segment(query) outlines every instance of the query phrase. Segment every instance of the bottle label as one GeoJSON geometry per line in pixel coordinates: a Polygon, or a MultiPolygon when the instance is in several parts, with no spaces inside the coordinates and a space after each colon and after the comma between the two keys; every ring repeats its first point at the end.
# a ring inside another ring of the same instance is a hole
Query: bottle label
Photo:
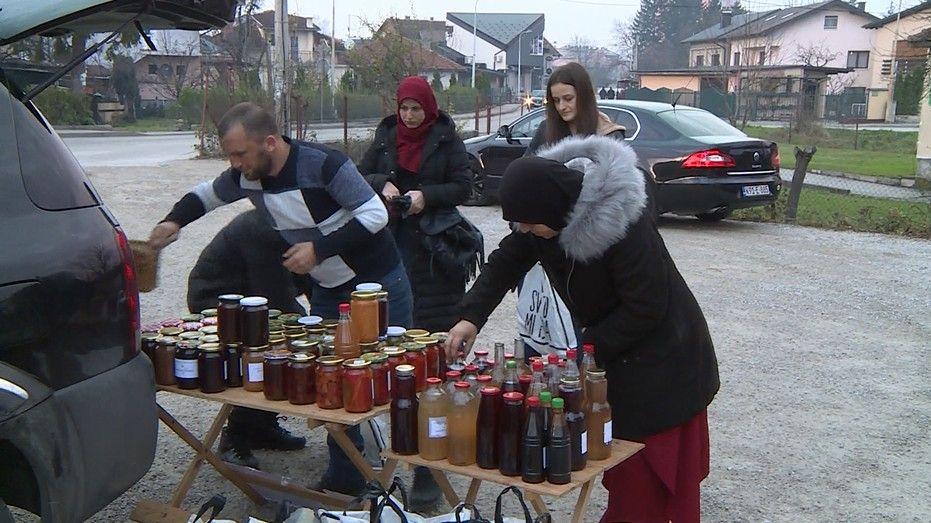
{"type": "Polygon", "coordinates": [[[175,359],[175,376],[178,378],[184,378],[189,379],[194,378],[198,378],[198,369],[197,360],[191,360],[175,359]]]}
{"type": "Polygon", "coordinates": [[[428,438],[442,438],[447,437],[447,417],[430,417],[428,420],[428,438]]]}
{"type": "Polygon", "coordinates": [[[248,363],[248,381],[253,382],[262,382],[264,378],[264,374],[263,363],[248,363]]]}
{"type": "Polygon", "coordinates": [[[583,455],[587,453],[587,431],[581,433],[581,454],[584,454],[583,455]]]}
{"type": "Polygon", "coordinates": [[[604,442],[606,445],[611,443],[613,437],[612,424],[612,420],[609,420],[604,423],[604,432],[603,434],[604,442]]]}

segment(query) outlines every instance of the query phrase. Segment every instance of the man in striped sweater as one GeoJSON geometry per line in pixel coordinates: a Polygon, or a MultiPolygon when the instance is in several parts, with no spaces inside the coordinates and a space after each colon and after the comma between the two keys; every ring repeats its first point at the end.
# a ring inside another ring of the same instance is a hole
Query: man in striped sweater
{"type": "MultiPolygon", "coordinates": [[[[397,247],[387,227],[388,215],[384,204],[345,155],[321,145],[292,140],[279,134],[274,118],[265,110],[251,103],[241,103],[228,110],[218,125],[220,144],[232,167],[213,180],[201,183],[179,200],[165,219],[152,230],[149,243],[159,250],[177,239],[181,228],[220,206],[247,198],[288,244],[281,258],[285,268],[309,281],[311,312],[325,318],[338,318],[338,303],[348,301],[350,293],[359,282],[379,282],[389,294],[389,315],[393,325],[410,326],[412,306],[411,290],[397,247]]],[[[319,485],[328,489],[354,493],[363,487],[363,479],[329,435],[330,464],[319,485]]],[[[348,432],[358,449],[364,444],[357,427],[348,432]]]]}

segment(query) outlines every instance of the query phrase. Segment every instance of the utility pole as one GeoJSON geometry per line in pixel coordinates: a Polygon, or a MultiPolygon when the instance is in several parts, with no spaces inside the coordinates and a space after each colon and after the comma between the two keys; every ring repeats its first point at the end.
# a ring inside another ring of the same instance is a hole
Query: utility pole
{"type": "Polygon", "coordinates": [[[291,130],[290,107],[290,65],[289,61],[290,49],[289,24],[287,0],[275,0],[275,38],[276,52],[275,90],[277,106],[277,119],[282,133],[290,135],[291,130]]]}
{"type": "Polygon", "coordinates": [[[471,88],[475,89],[476,75],[476,51],[477,29],[477,6],[478,0],[475,0],[474,6],[473,17],[473,48],[471,70],[471,88]]]}
{"type": "Polygon", "coordinates": [[[897,48],[897,44],[900,37],[900,23],[902,8],[902,0],[898,0],[898,11],[896,19],[895,33],[892,48],[889,88],[889,96],[886,108],[886,122],[895,123],[896,104],[894,99],[895,91],[895,86],[897,75],[897,64],[896,60],[897,48]]]}

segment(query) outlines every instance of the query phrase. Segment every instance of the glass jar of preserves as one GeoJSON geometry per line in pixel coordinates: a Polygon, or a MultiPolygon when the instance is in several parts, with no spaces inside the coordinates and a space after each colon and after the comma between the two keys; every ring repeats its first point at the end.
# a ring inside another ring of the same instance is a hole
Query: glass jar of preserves
{"type": "Polygon", "coordinates": [[[203,335],[218,335],[218,326],[214,325],[203,325],[198,331],[203,335]]]}
{"type": "Polygon", "coordinates": [[[316,398],[317,405],[323,409],[338,409],[343,407],[341,378],[342,376],[342,358],[334,356],[324,356],[317,359],[316,373],[315,376],[316,398]]]}
{"type": "Polygon", "coordinates": [[[190,323],[191,322],[199,322],[203,319],[204,315],[197,313],[189,313],[181,316],[182,322],[190,323]]]}
{"type": "Polygon", "coordinates": [[[378,303],[379,333],[379,338],[383,339],[387,337],[387,332],[389,321],[389,310],[388,291],[378,291],[376,295],[378,303]]]}
{"type": "Polygon", "coordinates": [[[268,316],[269,320],[275,320],[279,318],[282,314],[282,311],[278,309],[268,309],[268,316]]]}
{"type": "Polygon", "coordinates": [[[243,383],[242,374],[242,355],[241,346],[237,343],[233,343],[225,345],[226,357],[226,383],[227,387],[241,387],[243,383]]]}
{"type": "Polygon", "coordinates": [[[359,343],[369,343],[378,341],[379,329],[378,305],[377,294],[372,292],[362,292],[356,291],[351,294],[350,310],[353,336],[359,343]]]}
{"type": "Polygon", "coordinates": [[[377,342],[363,343],[359,343],[360,349],[360,353],[363,354],[374,353],[379,351],[379,346],[380,342],[376,341],[377,342]]]}
{"type": "Polygon", "coordinates": [[[338,323],[338,319],[324,319],[321,323],[325,330],[326,335],[335,336],[336,330],[338,323]]]}
{"type": "Polygon", "coordinates": [[[290,404],[303,405],[314,403],[316,397],[315,374],[315,356],[307,353],[298,352],[290,355],[286,370],[287,398],[290,404]]]}
{"type": "Polygon", "coordinates": [[[226,364],[225,360],[226,356],[218,343],[210,343],[208,344],[203,344],[199,347],[198,364],[198,374],[201,391],[205,393],[218,393],[226,390],[226,364]]]}
{"type": "Polygon", "coordinates": [[[206,317],[200,322],[205,326],[217,326],[218,324],[218,320],[216,316],[211,316],[213,317],[206,317]]]}
{"type": "Polygon", "coordinates": [[[177,337],[184,332],[180,327],[174,326],[167,326],[163,327],[158,331],[161,336],[168,337],[177,337]]]}
{"type": "Polygon", "coordinates": [[[303,328],[299,328],[299,330],[295,331],[290,331],[286,330],[285,333],[286,342],[288,350],[294,351],[293,346],[294,342],[304,340],[306,340],[306,333],[303,328]]]}
{"type": "Polygon", "coordinates": [[[388,357],[387,361],[389,370],[389,390],[394,391],[396,387],[395,372],[396,367],[399,365],[405,364],[405,350],[399,347],[387,346],[380,351],[388,357]]]}
{"type": "Polygon", "coordinates": [[[396,378],[396,388],[393,392],[393,397],[390,409],[390,424],[391,446],[393,452],[403,455],[412,455],[418,453],[418,416],[419,404],[415,390],[415,383],[414,368],[407,364],[398,366],[395,370],[396,378]]]}
{"type": "Polygon", "coordinates": [[[282,322],[285,327],[298,326],[302,325],[298,321],[301,316],[302,315],[295,313],[282,313],[277,319],[282,322]]]}
{"type": "Polygon", "coordinates": [[[303,353],[315,356],[315,357],[319,356],[319,343],[315,341],[311,341],[304,339],[294,340],[291,344],[291,350],[295,353],[303,353]]]}
{"type": "Polygon", "coordinates": [[[199,338],[200,343],[219,343],[219,336],[215,335],[204,335],[199,338]]]}
{"type": "Polygon", "coordinates": [[[441,377],[440,370],[440,362],[442,355],[442,349],[437,338],[432,336],[426,336],[417,338],[416,342],[424,344],[426,347],[426,367],[427,377],[441,377]]]}
{"type": "Polygon", "coordinates": [[[410,342],[414,341],[418,338],[429,335],[428,331],[421,329],[409,329],[403,334],[405,341],[410,342]]]}
{"type": "Polygon", "coordinates": [[[311,328],[323,328],[322,324],[323,318],[319,316],[313,315],[308,316],[304,316],[298,319],[298,323],[300,324],[307,330],[311,328]]]}
{"type": "Polygon", "coordinates": [[[218,309],[216,308],[209,308],[201,311],[200,312],[203,318],[204,319],[212,317],[217,317],[218,315],[218,309]]]}
{"type": "Polygon", "coordinates": [[[389,375],[390,369],[388,362],[388,356],[382,352],[363,354],[363,359],[369,362],[372,373],[373,385],[373,404],[376,406],[384,405],[390,402],[390,379],[389,375]]]}
{"type": "Polygon", "coordinates": [[[276,351],[281,351],[281,350],[290,352],[287,340],[283,335],[272,336],[270,335],[268,340],[269,350],[276,351]]]}
{"type": "Polygon", "coordinates": [[[426,389],[427,368],[426,357],[426,348],[423,344],[415,342],[406,342],[400,347],[405,350],[405,363],[413,366],[415,371],[416,391],[419,393],[426,389]]]}
{"type": "Polygon", "coordinates": [[[177,338],[167,336],[163,336],[157,340],[157,344],[153,361],[155,372],[155,382],[159,385],[175,385],[176,383],[174,372],[174,363],[176,351],[177,338]]]}
{"type": "Polygon", "coordinates": [[[343,405],[346,411],[352,413],[362,413],[370,411],[373,406],[373,377],[369,362],[361,359],[343,361],[342,387],[343,405]]]}
{"type": "Polygon", "coordinates": [[[195,389],[199,387],[198,372],[198,350],[196,346],[188,341],[178,341],[174,361],[174,366],[175,380],[178,387],[182,389],[195,389]]]}
{"type": "Polygon", "coordinates": [[[242,343],[247,346],[252,347],[262,346],[268,344],[269,329],[268,301],[265,297],[248,297],[240,299],[241,309],[241,331],[242,343]]]}
{"type": "Polygon", "coordinates": [[[403,327],[397,326],[389,326],[387,329],[386,340],[387,346],[398,346],[406,341],[404,337],[407,330],[403,327]]]}
{"type": "Polygon", "coordinates": [[[607,400],[607,384],[604,370],[590,366],[586,372],[584,407],[587,426],[587,449],[588,459],[598,461],[608,459],[610,455],[613,435],[612,424],[612,415],[610,406],[607,400]]]}
{"type": "Polygon", "coordinates": [[[290,352],[286,350],[269,350],[264,353],[263,372],[263,388],[265,399],[272,401],[282,401],[288,399],[287,390],[285,380],[285,370],[290,352]]]}
{"type": "Polygon", "coordinates": [[[155,353],[158,343],[159,334],[156,332],[143,332],[141,335],[141,350],[154,364],[155,358],[155,353]]]}
{"type": "Polygon", "coordinates": [[[264,366],[264,352],[268,350],[268,345],[253,347],[245,347],[242,356],[242,377],[244,390],[251,392],[260,392],[263,390],[264,366]]]}

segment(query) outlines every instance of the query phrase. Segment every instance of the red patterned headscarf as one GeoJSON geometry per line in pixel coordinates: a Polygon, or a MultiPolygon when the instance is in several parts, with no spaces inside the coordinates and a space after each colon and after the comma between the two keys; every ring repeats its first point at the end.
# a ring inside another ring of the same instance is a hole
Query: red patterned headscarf
{"type": "Polygon", "coordinates": [[[410,76],[400,82],[397,92],[397,154],[398,164],[404,169],[415,173],[419,172],[422,153],[427,135],[438,116],[438,107],[435,96],[429,84],[422,78],[418,76],[410,76]],[[412,129],[404,125],[400,113],[400,104],[407,99],[414,100],[422,106],[425,114],[425,118],[421,125],[412,129]]]}

